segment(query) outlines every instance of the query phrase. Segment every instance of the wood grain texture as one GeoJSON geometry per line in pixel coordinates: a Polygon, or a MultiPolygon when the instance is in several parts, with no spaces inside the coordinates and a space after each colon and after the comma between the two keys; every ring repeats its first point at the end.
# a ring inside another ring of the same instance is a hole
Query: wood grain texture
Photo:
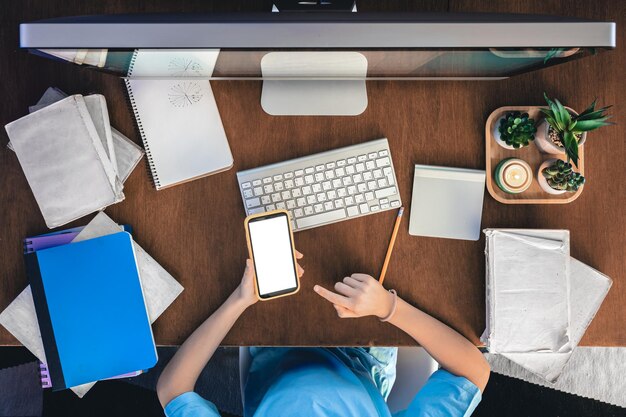
{"type": "MultiPolygon", "coordinates": [[[[618,24],[618,48],[611,52],[502,81],[368,82],[369,108],[359,117],[271,117],[260,109],[261,82],[255,81],[220,81],[212,84],[235,161],[233,170],[157,192],[144,168],[137,168],[125,185],[126,200],[105,211],[117,222],[132,224],[136,240],[186,287],[184,292],[153,326],[157,344],[179,344],[236,289],[245,265],[246,247],[243,225],[244,212],[236,184],[235,171],[381,137],[388,137],[404,202],[410,202],[414,163],[481,169],[485,167],[484,124],[492,110],[505,105],[541,105],[544,90],[576,109],[583,108],[597,96],[602,104],[616,104],[612,111],[619,125],[590,133],[586,145],[586,183],[583,195],[568,205],[504,205],[487,196],[484,204],[483,227],[562,228],[571,230],[572,255],[612,277],[615,284],[582,341],[583,345],[625,346],[626,264],[626,182],[622,181],[625,152],[623,128],[626,112],[624,83],[626,3],[619,1],[526,1],[452,0],[448,2],[361,2],[360,10],[478,11],[540,13],[613,20],[618,24]]],[[[329,287],[351,272],[379,273],[396,213],[387,212],[295,234],[296,247],[304,253],[302,287],[298,295],[256,305],[244,314],[223,342],[228,345],[410,345],[409,336],[375,319],[338,320],[333,308],[312,291],[314,283],[329,287]]],[[[18,23],[57,16],[140,11],[185,12],[268,10],[270,1],[113,1],[95,3],[72,0],[5,1],[0,16],[0,120],[3,125],[26,114],[28,105],[35,103],[48,86],[57,86],[69,93],[99,92],[106,96],[113,125],[140,144],[126,101],[123,81],[112,76],[40,58],[18,49],[18,23]]],[[[484,238],[477,242],[410,237],[406,219],[401,226],[385,283],[408,301],[447,323],[476,343],[484,327],[484,238]]],[[[0,309],[4,309],[27,284],[21,254],[22,238],[47,231],[14,153],[6,149],[7,135],[2,130],[0,144],[0,309]]],[[[0,344],[18,343],[4,329],[0,329],[0,344]]],[[[71,225],[86,224],[90,216],[71,225]]]]}

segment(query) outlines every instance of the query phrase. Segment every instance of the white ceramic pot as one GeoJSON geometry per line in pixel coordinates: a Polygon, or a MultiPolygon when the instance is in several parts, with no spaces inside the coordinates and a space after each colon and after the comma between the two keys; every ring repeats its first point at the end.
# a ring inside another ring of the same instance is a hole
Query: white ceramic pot
{"type": "Polygon", "coordinates": [[[516,149],[513,146],[509,145],[504,141],[501,139],[501,135],[499,131],[500,122],[506,118],[504,116],[500,118],[494,123],[494,129],[493,127],[492,135],[495,141],[502,147],[506,149],[512,150],[516,149]]]}
{"type": "MultiPolygon", "coordinates": [[[[541,123],[537,126],[537,130],[534,142],[537,147],[542,153],[547,154],[555,155],[564,153],[564,148],[555,145],[549,137],[549,131],[550,125],[544,118],[541,123]]],[[[579,146],[583,145],[586,139],[587,132],[583,132],[581,139],[579,142],[579,146]]]]}
{"type": "Polygon", "coordinates": [[[557,190],[551,187],[542,173],[543,169],[556,162],[558,160],[555,158],[549,159],[543,162],[540,166],[537,173],[537,181],[544,192],[554,195],[558,195],[563,194],[567,192],[566,190],[557,190]]]}

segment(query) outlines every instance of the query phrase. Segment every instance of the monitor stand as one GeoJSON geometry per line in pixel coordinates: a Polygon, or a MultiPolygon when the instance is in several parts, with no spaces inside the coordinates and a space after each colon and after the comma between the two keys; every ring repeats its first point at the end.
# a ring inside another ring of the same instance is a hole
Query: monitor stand
{"type": "Polygon", "coordinates": [[[264,79],[262,88],[261,103],[263,110],[270,115],[310,115],[351,116],[358,115],[365,111],[368,102],[365,79],[368,65],[366,57],[359,52],[342,52],[338,51],[328,52],[314,51],[316,52],[270,52],[261,59],[262,75],[264,79]]]}

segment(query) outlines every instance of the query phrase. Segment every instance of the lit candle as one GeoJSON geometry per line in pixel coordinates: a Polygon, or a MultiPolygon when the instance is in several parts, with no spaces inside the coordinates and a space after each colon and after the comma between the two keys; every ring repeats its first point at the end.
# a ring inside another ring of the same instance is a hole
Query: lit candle
{"type": "Polygon", "coordinates": [[[532,182],[532,171],[528,163],[520,159],[512,158],[502,160],[497,166],[495,173],[495,179],[498,186],[505,192],[514,194],[522,192],[529,188],[532,182]]]}

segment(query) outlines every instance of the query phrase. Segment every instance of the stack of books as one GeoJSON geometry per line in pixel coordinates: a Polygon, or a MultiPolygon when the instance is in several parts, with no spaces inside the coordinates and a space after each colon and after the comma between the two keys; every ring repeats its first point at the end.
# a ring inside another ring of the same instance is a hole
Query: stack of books
{"type": "Polygon", "coordinates": [[[569,231],[561,230],[486,229],[486,329],[481,338],[491,353],[500,354],[549,382],[555,382],[561,374],[571,355],[605,298],[612,283],[610,279],[594,269],[571,257],[569,231]]]}
{"type": "Polygon", "coordinates": [[[70,388],[81,397],[99,380],[134,376],[153,366],[157,359],[155,347],[150,326],[182,292],[183,287],[131,238],[128,225],[122,228],[101,212],[86,226],[46,234],[25,239],[24,250],[30,284],[0,315],[0,323],[41,361],[42,386],[57,389],[70,388]]]}
{"type": "Polygon", "coordinates": [[[67,97],[59,89],[48,89],[40,101],[31,107],[32,113],[5,126],[10,139],[10,148],[15,151],[48,228],[58,227],[123,200],[123,183],[143,155],[142,149],[110,126],[106,101],[103,96],[96,94],[87,96],[75,95],[67,97]]]}

